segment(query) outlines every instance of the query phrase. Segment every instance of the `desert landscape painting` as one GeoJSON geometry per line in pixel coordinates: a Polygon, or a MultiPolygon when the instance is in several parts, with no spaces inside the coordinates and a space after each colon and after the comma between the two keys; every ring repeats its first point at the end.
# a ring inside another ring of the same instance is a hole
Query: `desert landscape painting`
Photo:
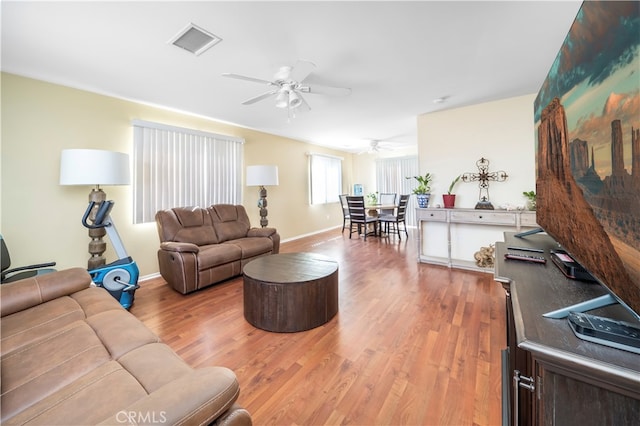
{"type": "Polygon", "coordinates": [[[640,313],[640,15],[638,2],[589,2],[584,2],[534,103],[537,152],[537,219],[539,224],[555,238],[593,274],[631,307],[636,313],[640,313]]]}

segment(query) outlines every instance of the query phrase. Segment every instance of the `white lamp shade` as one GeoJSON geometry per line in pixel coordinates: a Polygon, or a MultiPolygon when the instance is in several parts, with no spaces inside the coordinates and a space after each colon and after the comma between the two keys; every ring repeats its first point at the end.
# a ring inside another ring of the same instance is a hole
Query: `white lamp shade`
{"type": "Polygon", "coordinates": [[[278,167],[274,165],[256,165],[252,166],[247,166],[246,175],[246,186],[276,186],[279,184],[278,179],[278,167]]]}
{"type": "Polygon", "coordinates": [[[103,150],[85,149],[68,149],[62,151],[60,165],[60,185],[128,185],[130,182],[130,171],[129,158],[128,154],[117,152],[103,150]]]}

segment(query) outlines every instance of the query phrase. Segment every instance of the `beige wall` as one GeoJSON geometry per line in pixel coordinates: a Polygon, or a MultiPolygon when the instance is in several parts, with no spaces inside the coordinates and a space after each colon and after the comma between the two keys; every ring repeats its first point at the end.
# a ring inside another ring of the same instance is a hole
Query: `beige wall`
{"type": "MultiPolygon", "coordinates": [[[[3,73],[1,84],[2,139],[1,158],[0,230],[9,244],[13,266],[55,260],[59,269],[75,266],[86,267],[88,235],[81,222],[91,187],[59,186],[59,156],[63,149],[72,148],[104,149],[132,153],[132,119],[139,119],[245,138],[244,160],[246,165],[261,164],[279,165],[280,186],[268,188],[269,225],[277,228],[285,240],[342,225],[340,204],[310,206],[308,202],[307,152],[314,151],[343,157],[343,179],[345,193],[354,182],[352,160],[354,155],[188,115],[123,100],[3,73]]],[[[132,188],[128,186],[104,187],[108,198],[116,202],[112,216],[127,250],[139,265],[142,276],[157,273],[156,251],[159,244],[155,223],[132,225],[132,188]]],[[[257,187],[244,187],[243,200],[254,226],[260,226],[257,204],[257,187]]],[[[107,262],[116,259],[108,243],[107,262]]]]}
{"type": "MultiPolygon", "coordinates": [[[[527,95],[482,104],[420,115],[418,119],[418,145],[421,173],[431,172],[435,177],[432,187],[432,201],[429,205],[442,204],[442,194],[447,192],[450,183],[458,175],[466,172],[477,173],[476,163],[482,156],[490,161],[489,172],[504,170],[509,176],[505,182],[494,182],[489,184],[490,200],[495,207],[506,204],[521,206],[527,201],[522,195],[523,191],[535,190],[535,161],[533,107],[535,95],[527,95]]],[[[466,183],[460,182],[455,186],[456,200],[456,207],[473,208],[478,200],[479,190],[477,183],[466,183]]]]}
{"type": "MultiPolygon", "coordinates": [[[[275,164],[279,166],[280,186],[268,188],[269,225],[277,228],[285,240],[342,225],[341,211],[338,204],[311,207],[308,203],[307,152],[323,152],[344,158],[343,191],[351,193],[353,183],[363,183],[366,192],[375,191],[375,156],[350,154],[184,114],[3,73],[1,99],[2,126],[1,133],[0,231],[5,237],[10,247],[14,266],[51,260],[58,261],[58,269],[87,265],[87,230],[80,224],[90,187],[58,186],[60,151],[69,148],[105,149],[130,153],[132,145],[131,120],[140,119],[242,137],[246,141],[244,155],[245,164],[275,164]]],[[[433,204],[439,203],[451,180],[458,173],[477,171],[475,163],[482,155],[491,161],[491,170],[505,170],[510,176],[507,182],[490,184],[491,200],[497,206],[504,203],[517,205],[525,202],[521,193],[535,188],[532,105],[534,94],[500,101],[422,115],[417,118],[419,155],[422,172],[429,171],[434,173],[433,204]]],[[[104,187],[109,199],[117,201],[112,215],[129,254],[138,262],[142,276],[157,273],[156,253],[158,240],[155,223],[132,225],[132,191],[130,186],[104,187]]],[[[462,183],[457,186],[458,207],[473,207],[478,199],[477,184],[462,183]]],[[[257,187],[245,187],[243,200],[254,226],[258,225],[257,187]]],[[[108,243],[107,260],[116,260],[108,243]]]]}

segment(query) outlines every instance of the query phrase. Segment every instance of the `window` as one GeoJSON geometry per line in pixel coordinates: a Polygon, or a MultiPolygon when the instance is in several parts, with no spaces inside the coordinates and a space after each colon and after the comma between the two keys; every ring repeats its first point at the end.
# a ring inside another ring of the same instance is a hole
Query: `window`
{"type": "Polygon", "coordinates": [[[339,196],[342,192],[342,158],[321,154],[312,154],[309,155],[310,161],[310,200],[311,204],[321,204],[339,202],[339,196]]]}
{"type": "Polygon", "coordinates": [[[158,210],[181,206],[207,206],[218,203],[241,204],[243,139],[137,120],[133,120],[134,135],[133,170],[134,223],[153,222],[158,210]]]}
{"type": "MultiPolygon", "coordinates": [[[[411,194],[412,190],[415,186],[415,181],[412,179],[406,179],[406,177],[411,177],[419,175],[419,164],[417,155],[408,157],[385,158],[376,160],[376,188],[381,192],[397,193],[398,195],[407,194],[411,194]]],[[[415,216],[415,197],[410,197],[408,206],[406,212],[406,224],[413,225],[416,223],[415,216]]]]}

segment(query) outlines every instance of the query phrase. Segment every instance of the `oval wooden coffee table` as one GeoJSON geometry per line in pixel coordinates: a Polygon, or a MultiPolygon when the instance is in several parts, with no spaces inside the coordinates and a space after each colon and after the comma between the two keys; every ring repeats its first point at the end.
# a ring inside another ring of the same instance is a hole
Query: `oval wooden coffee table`
{"type": "Polygon", "coordinates": [[[310,253],[285,253],[260,257],[248,263],[243,269],[244,281],[244,315],[246,320],[256,327],[272,332],[294,332],[308,330],[324,324],[334,317],[338,311],[338,263],[326,256],[310,253]]]}

